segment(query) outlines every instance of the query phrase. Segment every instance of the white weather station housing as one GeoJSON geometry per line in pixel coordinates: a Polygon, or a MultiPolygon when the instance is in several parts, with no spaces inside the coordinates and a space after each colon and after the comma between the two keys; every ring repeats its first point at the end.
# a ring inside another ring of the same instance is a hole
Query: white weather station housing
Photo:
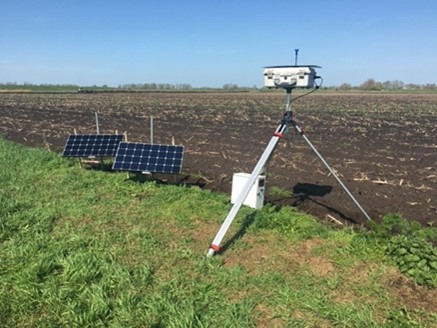
{"type": "Polygon", "coordinates": [[[319,78],[316,74],[315,68],[320,68],[320,66],[313,65],[303,66],[296,65],[292,66],[271,66],[265,67],[264,74],[264,86],[268,88],[313,88],[315,84],[315,80],[319,78]]]}

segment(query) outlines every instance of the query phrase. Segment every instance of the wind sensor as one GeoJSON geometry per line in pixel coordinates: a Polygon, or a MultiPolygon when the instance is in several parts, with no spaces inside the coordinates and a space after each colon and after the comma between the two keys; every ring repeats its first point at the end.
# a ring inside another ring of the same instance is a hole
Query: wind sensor
{"type": "Polygon", "coordinates": [[[372,220],[340,179],[336,173],[329,165],[306,136],[304,132],[297,124],[293,118],[293,114],[291,110],[291,93],[294,88],[314,88],[306,94],[308,94],[318,89],[319,85],[315,85],[315,80],[321,78],[316,75],[315,68],[320,68],[320,66],[312,65],[297,65],[297,55],[298,49],[296,49],[296,65],[290,66],[271,66],[265,67],[264,74],[264,85],[269,88],[284,88],[286,91],[286,108],[283,117],[258,162],[246,182],[242,188],[225,220],[219,230],[209,248],[207,254],[208,258],[221,250],[220,245],[226,233],[239,210],[259,176],[265,173],[268,164],[279,141],[290,127],[295,129],[303,138],[312,150],[325,166],[364,215],[367,220],[372,220]]]}

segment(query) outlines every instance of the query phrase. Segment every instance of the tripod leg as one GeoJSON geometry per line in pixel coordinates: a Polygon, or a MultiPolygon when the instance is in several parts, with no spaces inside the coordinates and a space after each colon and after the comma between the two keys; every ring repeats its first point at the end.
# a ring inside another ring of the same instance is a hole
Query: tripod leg
{"type": "Polygon", "coordinates": [[[209,248],[207,255],[209,257],[220,251],[220,244],[231,224],[246,198],[259,175],[263,172],[266,167],[269,160],[274,151],[283,132],[286,128],[286,124],[282,124],[278,129],[274,136],[271,139],[264,152],[255,167],[250,176],[248,180],[243,187],[234,204],[223,223],[209,248]]]}
{"type": "Polygon", "coordinates": [[[321,161],[344,190],[346,193],[356,205],[366,218],[366,219],[370,221],[371,219],[369,216],[352,194],[340,179],[333,169],[328,164],[317,150],[304,133],[304,131],[297,125],[296,125],[294,121],[292,124],[299,133],[307,143],[316,155],[321,161]]]}

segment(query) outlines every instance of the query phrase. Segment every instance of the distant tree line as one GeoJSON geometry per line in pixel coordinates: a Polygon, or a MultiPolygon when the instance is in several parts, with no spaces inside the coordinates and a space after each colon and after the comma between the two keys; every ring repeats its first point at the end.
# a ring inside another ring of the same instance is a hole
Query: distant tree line
{"type": "Polygon", "coordinates": [[[127,84],[119,85],[118,87],[119,89],[140,90],[189,90],[193,89],[191,85],[186,83],[179,84],[157,83],[149,83],[139,84],[129,83],[131,84],[127,84]]]}
{"type": "Polygon", "coordinates": [[[419,84],[407,83],[406,85],[403,81],[397,80],[387,81],[383,82],[379,82],[372,78],[370,78],[361,84],[357,86],[353,86],[348,83],[343,83],[335,88],[339,90],[358,90],[371,91],[394,90],[437,90],[437,84],[433,83],[423,84],[424,85],[419,84]]]}
{"type": "Polygon", "coordinates": [[[235,90],[239,89],[239,88],[238,84],[228,83],[224,84],[222,87],[222,89],[227,90],[235,90]]]}
{"type": "MultiPolygon", "coordinates": [[[[203,87],[199,88],[194,88],[189,84],[184,83],[180,84],[156,83],[152,83],[136,84],[130,83],[132,84],[125,84],[118,86],[119,89],[140,90],[156,90],[160,91],[171,90],[191,90],[196,89],[215,90],[220,88],[203,87]]],[[[225,83],[221,89],[226,90],[240,90],[257,89],[256,85],[251,88],[247,87],[242,87],[237,84],[231,83],[225,83]]]]}
{"type": "Polygon", "coordinates": [[[0,83],[0,87],[18,88],[25,87],[72,87],[77,88],[78,86],[74,84],[33,84],[29,82],[24,82],[20,84],[16,82],[7,82],[3,83],[0,83]]]}
{"type": "MultiPolygon", "coordinates": [[[[266,88],[259,88],[255,85],[251,87],[243,87],[233,83],[227,83],[222,86],[217,88],[208,87],[194,88],[188,83],[175,84],[163,83],[132,83],[119,85],[118,87],[110,87],[105,84],[101,86],[96,85],[83,87],[73,84],[33,84],[29,82],[25,82],[21,84],[13,82],[0,83],[0,90],[11,90],[48,91],[63,91],[68,92],[80,90],[78,92],[95,91],[159,91],[187,91],[191,90],[204,91],[211,91],[218,90],[243,92],[244,91],[271,91],[266,88]]],[[[343,83],[338,86],[334,86],[322,87],[326,90],[338,90],[342,91],[355,90],[372,91],[395,90],[437,90],[437,84],[433,83],[421,84],[405,83],[399,80],[395,80],[379,82],[371,77],[358,86],[354,86],[349,83],[343,83]]]]}

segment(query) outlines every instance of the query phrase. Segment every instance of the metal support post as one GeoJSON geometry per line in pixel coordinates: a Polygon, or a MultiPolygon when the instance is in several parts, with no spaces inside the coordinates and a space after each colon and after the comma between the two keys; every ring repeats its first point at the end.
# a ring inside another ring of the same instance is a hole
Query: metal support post
{"type": "Polygon", "coordinates": [[[99,121],[98,113],[96,110],[95,115],[96,129],[96,133],[99,134],[100,134],[99,121]]]}
{"type": "Polygon", "coordinates": [[[249,178],[238,195],[235,202],[209,248],[207,255],[209,257],[220,251],[220,245],[225,235],[236,216],[244,201],[248,195],[252,187],[260,174],[264,172],[271,157],[280,139],[286,130],[288,125],[291,121],[291,112],[289,111],[291,100],[291,89],[287,89],[287,99],[286,112],[282,121],[278,127],[251,174],[249,178]]]}
{"type": "Polygon", "coordinates": [[[346,193],[351,199],[359,209],[366,218],[367,220],[371,220],[371,218],[370,217],[358,202],[352,194],[348,189],[344,183],[343,183],[335,172],[329,165],[317,150],[307,137],[302,129],[301,129],[293,120],[292,123],[294,127],[307,143],[316,155],[321,161],[340,185],[346,193]]]}
{"type": "MultiPolygon", "coordinates": [[[[217,234],[214,239],[208,251],[207,255],[208,257],[212,256],[216,252],[220,251],[220,244],[235,217],[249,193],[252,187],[260,174],[264,171],[267,164],[277,145],[279,140],[282,135],[283,131],[279,133],[276,133],[271,139],[265,150],[251,174],[249,178],[243,187],[234,204],[217,234]]],[[[287,128],[285,124],[284,129],[287,128]]]]}
{"type": "Polygon", "coordinates": [[[154,116],[152,116],[154,115],[150,116],[150,143],[153,144],[154,142],[154,116]]]}

